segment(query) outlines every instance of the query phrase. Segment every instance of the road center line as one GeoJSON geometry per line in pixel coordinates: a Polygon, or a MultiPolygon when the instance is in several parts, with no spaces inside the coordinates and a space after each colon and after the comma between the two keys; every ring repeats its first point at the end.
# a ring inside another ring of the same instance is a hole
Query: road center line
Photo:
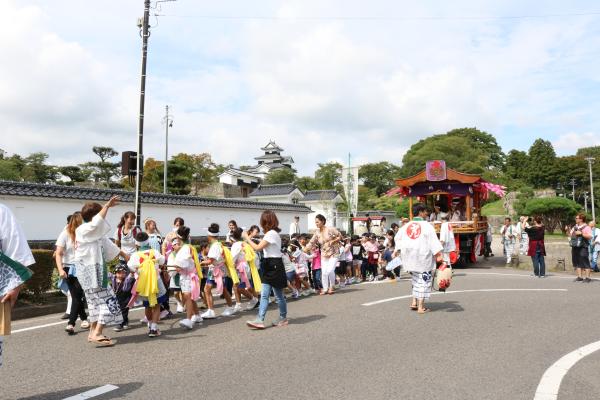
{"type": "Polygon", "coordinates": [[[118,387],[113,385],[108,384],[79,394],[63,399],[66,400],[83,400],[93,398],[109,392],[118,389],[118,387]]]}
{"type": "Polygon", "coordinates": [[[534,400],[556,400],[558,397],[559,390],[563,379],[572,367],[580,360],[596,351],[600,350],[600,341],[595,342],[579,348],[569,353],[562,357],[546,370],[541,379],[535,393],[534,400]]]}
{"type": "MultiPolygon", "coordinates": [[[[569,290],[565,289],[554,289],[534,288],[528,289],[510,288],[505,289],[485,289],[463,290],[440,292],[434,292],[430,294],[434,295],[453,294],[460,293],[483,292],[500,292],[523,291],[531,291],[535,292],[548,291],[558,291],[565,292],[569,290]]],[[[366,303],[363,303],[362,306],[371,306],[393,301],[410,298],[412,298],[412,294],[407,295],[389,298],[366,303]]]]}

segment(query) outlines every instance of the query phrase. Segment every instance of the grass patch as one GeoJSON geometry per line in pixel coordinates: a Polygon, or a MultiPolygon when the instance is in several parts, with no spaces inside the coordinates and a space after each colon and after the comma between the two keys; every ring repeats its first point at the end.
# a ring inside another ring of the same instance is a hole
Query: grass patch
{"type": "Polygon", "coordinates": [[[506,213],[503,206],[503,199],[502,201],[501,199],[496,201],[488,203],[483,206],[481,210],[481,214],[484,216],[495,215],[505,215],[506,213]]]}

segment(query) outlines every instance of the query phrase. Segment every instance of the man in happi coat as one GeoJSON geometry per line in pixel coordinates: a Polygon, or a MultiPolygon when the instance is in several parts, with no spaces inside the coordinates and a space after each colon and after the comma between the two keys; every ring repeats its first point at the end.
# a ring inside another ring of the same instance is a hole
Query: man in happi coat
{"type": "Polygon", "coordinates": [[[433,277],[436,266],[436,261],[441,261],[441,252],[443,247],[435,232],[433,225],[425,221],[426,214],[426,207],[420,203],[413,206],[413,220],[403,225],[398,232],[394,256],[400,254],[404,269],[412,275],[412,300],[411,309],[418,311],[419,315],[431,311],[424,304],[426,299],[430,297],[432,287],[433,277]]]}
{"type": "MultiPolygon", "coordinates": [[[[35,261],[24,234],[15,217],[11,211],[7,206],[0,204],[0,301],[5,304],[0,304],[3,308],[8,302],[11,308],[15,304],[22,284],[31,277],[32,272],[26,267],[35,263],[35,261]]],[[[0,366],[2,366],[3,342],[3,336],[0,336],[0,366]]]]}

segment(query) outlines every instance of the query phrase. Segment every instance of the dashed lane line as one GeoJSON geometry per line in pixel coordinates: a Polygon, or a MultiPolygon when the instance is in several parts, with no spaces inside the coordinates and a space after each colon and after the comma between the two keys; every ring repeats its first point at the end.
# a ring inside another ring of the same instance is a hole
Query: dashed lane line
{"type": "MultiPolygon", "coordinates": [[[[435,295],[444,295],[461,293],[484,292],[516,292],[520,291],[541,292],[567,292],[569,289],[556,289],[534,288],[529,289],[521,288],[507,288],[503,289],[484,289],[462,290],[451,291],[441,292],[434,292],[430,294],[435,295]]],[[[403,299],[412,298],[412,294],[407,295],[388,298],[371,302],[363,303],[362,306],[371,306],[403,299]]]]}
{"type": "Polygon", "coordinates": [[[82,393],[63,399],[66,400],[84,400],[99,396],[112,391],[119,389],[117,386],[108,384],[82,393]]]}

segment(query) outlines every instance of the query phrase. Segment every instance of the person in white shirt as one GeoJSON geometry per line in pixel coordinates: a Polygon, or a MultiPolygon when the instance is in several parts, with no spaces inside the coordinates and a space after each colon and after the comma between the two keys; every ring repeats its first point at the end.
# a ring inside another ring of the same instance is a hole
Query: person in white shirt
{"type": "Polygon", "coordinates": [[[514,253],[514,249],[516,240],[516,231],[515,227],[511,224],[511,218],[507,217],[505,220],[500,232],[502,239],[504,254],[506,257],[506,264],[510,264],[514,253]]]}
{"type": "Polygon", "coordinates": [[[448,221],[448,215],[445,213],[441,213],[440,217],[442,224],[440,228],[440,235],[439,237],[443,247],[442,254],[443,259],[446,264],[451,265],[450,254],[456,250],[456,245],[455,238],[451,224],[448,221]]]}
{"type": "Polygon", "coordinates": [[[441,210],[439,205],[435,205],[434,207],[434,211],[429,215],[429,221],[432,222],[437,221],[441,221],[441,210]]]}
{"type": "Polygon", "coordinates": [[[256,231],[249,235],[244,233],[244,240],[256,251],[263,251],[264,256],[263,263],[261,296],[259,306],[259,312],[257,318],[252,321],[247,321],[247,325],[253,329],[265,329],[264,321],[269,303],[269,296],[272,289],[278,301],[279,313],[279,318],[272,323],[273,326],[280,327],[288,325],[287,314],[287,305],[283,290],[287,285],[287,278],[283,261],[281,248],[282,244],[280,234],[279,221],[273,211],[268,210],[261,213],[260,225],[265,235],[258,244],[254,243],[252,239],[256,236],[256,231]]]}
{"type": "Polygon", "coordinates": [[[236,304],[234,308],[237,312],[242,310],[241,303],[241,295],[244,295],[249,301],[246,306],[246,310],[253,310],[257,303],[258,305],[259,299],[252,285],[252,278],[251,267],[248,262],[246,256],[246,250],[253,252],[255,251],[251,249],[242,240],[243,229],[238,227],[231,232],[231,239],[233,243],[231,247],[231,254],[240,282],[238,285],[234,285],[234,292],[236,300],[236,304]]]}
{"type": "Polygon", "coordinates": [[[433,279],[433,273],[436,267],[436,261],[441,261],[441,252],[443,247],[438,238],[433,225],[424,220],[427,214],[425,206],[419,203],[413,206],[413,215],[416,215],[411,222],[404,225],[398,232],[394,256],[400,255],[404,269],[412,275],[412,297],[413,297],[410,309],[418,311],[419,315],[431,311],[424,304],[426,299],[430,297],[433,279]]]}
{"type": "Polygon", "coordinates": [[[88,337],[89,342],[102,346],[112,346],[115,342],[103,335],[103,326],[121,323],[123,319],[119,305],[113,290],[108,284],[108,273],[106,264],[120,255],[124,260],[129,261],[129,255],[117,247],[107,236],[111,229],[106,219],[108,210],[118,204],[119,196],[114,196],[103,206],[97,203],[86,203],[82,208],[81,213],[84,223],[77,228],[75,236],[76,240],[75,265],[79,282],[84,291],[88,306],[91,325],[88,337]]]}
{"type": "Polygon", "coordinates": [[[71,301],[71,306],[69,314],[69,320],[65,331],[70,335],[75,334],[75,324],[78,317],[82,320],[81,325],[82,329],[88,329],[89,325],[85,308],[85,296],[77,277],[75,265],[75,230],[84,222],[80,212],[76,212],[70,216],[68,224],[58,237],[56,244],[55,260],[60,278],[66,281],[69,290],[71,301]]]}
{"type": "Polygon", "coordinates": [[[294,221],[290,224],[289,233],[290,239],[295,233],[296,235],[300,234],[300,230],[299,221],[300,220],[299,216],[295,216],[294,219],[294,221]]]}
{"type": "Polygon", "coordinates": [[[520,216],[519,223],[517,223],[515,229],[516,231],[515,236],[519,238],[519,254],[523,255],[527,255],[529,248],[529,237],[526,231],[530,226],[528,222],[528,217],[524,216],[520,216]]]}
{"type": "MultiPolygon", "coordinates": [[[[12,211],[5,204],[0,204],[0,252],[7,257],[18,263],[22,266],[26,267],[35,263],[34,259],[26,238],[12,211]]],[[[16,302],[21,286],[31,275],[31,271],[27,268],[16,270],[4,263],[0,261],[0,297],[1,303],[8,303],[13,307],[16,302]]],[[[0,336],[0,368],[3,363],[3,357],[4,341],[3,336],[0,336]]]]}

